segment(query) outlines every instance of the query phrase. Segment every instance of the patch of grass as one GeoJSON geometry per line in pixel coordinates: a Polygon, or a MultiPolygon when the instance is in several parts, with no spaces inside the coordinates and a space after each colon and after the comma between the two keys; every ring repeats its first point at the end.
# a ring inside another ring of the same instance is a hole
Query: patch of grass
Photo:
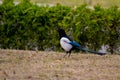
{"type": "Polygon", "coordinates": [[[0,79],[2,80],[6,79],[15,80],[24,80],[28,79],[37,80],[119,80],[120,78],[120,66],[119,62],[120,60],[120,56],[118,55],[110,55],[100,56],[92,54],[72,54],[70,58],[64,58],[60,59],[64,54],[65,53],[53,52],[42,52],[40,51],[37,53],[33,51],[12,50],[11,50],[0,50],[0,61],[1,59],[0,68],[0,79]]]}
{"type": "MultiPolygon", "coordinates": [[[[51,4],[55,4],[59,3],[64,5],[73,6],[78,6],[84,3],[89,3],[89,0],[31,0],[31,2],[45,3],[51,4]]],[[[91,1],[91,6],[93,6],[99,4],[103,6],[104,7],[108,7],[116,5],[120,7],[119,3],[120,5],[120,0],[91,0],[92,2],[91,1]]]]}
{"type": "MultiPolygon", "coordinates": [[[[33,3],[39,3],[50,4],[54,4],[54,5],[58,3],[69,6],[78,6],[85,3],[89,4],[89,0],[29,0],[33,3]]],[[[107,7],[116,6],[120,7],[119,3],[120,5],[120,0],[91,0],[92,2],[91,1],[91,6],[98,5],[98,4],[104,7],[107,7]]],[[[16,1],[21,1],[19,0],[13,0],[16,1]]],[[[0,0],[1,1],[3,0],[0,0]]]]}

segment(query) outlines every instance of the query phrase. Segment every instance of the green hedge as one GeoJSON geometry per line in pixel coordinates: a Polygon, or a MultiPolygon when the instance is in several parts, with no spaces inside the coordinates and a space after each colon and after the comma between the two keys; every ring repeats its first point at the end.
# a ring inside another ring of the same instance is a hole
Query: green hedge
{"type": "Polygon", "coordinates": [[[64,28],[69,36],[73,37],[72,38],[80,43],[85,46],[87,45],[90,48],[95,50],[99,50],[102,45],[108,45],[110,46],[108,50],[112,53],[118,53],[120,52],[116,52],[120,46],[120,11],[116,6],[108,8],[103,8],[99,5],[94,7],[94,10],[88,8],[87,5],[81,5],[76,8],[65,6],[58,4],[52,7],[46,6],[41,6],[35,5],[30,3],[29,0],[21,0],[21,1],[18,5],[14,5],[12,0],[4,0],[3,4],[0,5],[0,48],[7,49],[26,49],[33,50],[36,46],[40,50],[44,50],[48,48],[52,49],[53,50],[61,50],[59,43],[58,32],[57,34],[56,28],[59,27],[64,28]]]}

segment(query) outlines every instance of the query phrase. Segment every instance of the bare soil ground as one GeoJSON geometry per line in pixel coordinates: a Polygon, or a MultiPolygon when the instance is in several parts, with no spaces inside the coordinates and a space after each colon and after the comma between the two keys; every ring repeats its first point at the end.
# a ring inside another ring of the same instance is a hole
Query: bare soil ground
{"type": "Polygon", "coordinates": [[[40,51],[37,53],[33,51],[14,50],[0,50],[0,80],[120,80],[120,55],[108,55],[102,56],[91,54],[72,54],[70,58],[64,58],[60,59],[64,54],[65,53],[53,52],[42,52],[40,51]]]}

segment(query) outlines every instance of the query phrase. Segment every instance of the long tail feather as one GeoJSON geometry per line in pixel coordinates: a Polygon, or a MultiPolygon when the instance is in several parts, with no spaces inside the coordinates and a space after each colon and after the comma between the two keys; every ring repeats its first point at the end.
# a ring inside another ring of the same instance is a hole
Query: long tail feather
{"type": "Polygon", "coordinates": [[[95,50],[89,50],[86,48],[82,48],[84,47],[80,48],[82,47],[77,48],[85,52],[88,52],[100,55],[105,55],[106,53],[94,51],[95,50]]]}
{"type": "Polygon", "coordinates": [[[74,41],[71,41],[70,44],[75,47],[83,51],[92,53],[100,55],[105,55],[107,53],[97,52],[93,50],[89,50],[86,48],[82,46],[78,43],[74,41]]]}
{"type": "Polygon", "coordinates": [[[92,50],[88,50],[88,52],[100,55],[105,55],[107,53],[97,52],[92,50]]]}

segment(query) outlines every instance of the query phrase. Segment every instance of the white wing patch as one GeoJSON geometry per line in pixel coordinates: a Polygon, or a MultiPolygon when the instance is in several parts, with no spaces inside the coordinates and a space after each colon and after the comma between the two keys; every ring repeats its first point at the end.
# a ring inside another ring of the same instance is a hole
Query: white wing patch
{"type": "Polygon", "coordinates": [[[72,45],[68,43],[72,42],[68,39],[64,37],[63,36],[60,40],[60,44],[62,48],[66,51],[70,51],[72,49],[72,45]]]}

